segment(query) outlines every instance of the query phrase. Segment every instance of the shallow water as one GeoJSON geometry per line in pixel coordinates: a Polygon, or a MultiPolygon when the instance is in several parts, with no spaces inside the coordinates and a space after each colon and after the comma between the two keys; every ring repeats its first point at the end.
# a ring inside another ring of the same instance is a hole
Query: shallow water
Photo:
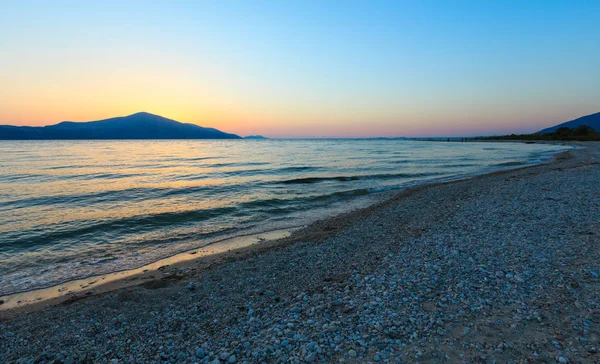
{"type": "Polygon", "coordinates": [[[319,140],[127,141],[0,141],[0,295],[57,284],[72,279],[137,267],[179,252],[205,245],[224,237],[297,226],[349,208],[363,206],[378,198],[382,192],[417,184],[461,177],[538,162],[565,147],[541,144],[420,142],[393,140],[319,140]]]}

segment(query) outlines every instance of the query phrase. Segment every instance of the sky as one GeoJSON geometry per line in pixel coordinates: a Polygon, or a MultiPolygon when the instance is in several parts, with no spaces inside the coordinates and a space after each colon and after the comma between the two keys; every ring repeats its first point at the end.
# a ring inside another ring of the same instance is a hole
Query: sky
{"type": "Polygon", "coordinates": [[[271,137],[464,136],[531,132],[600,110],[600,1],[460,1],[258,1],[110,1],[55,1],[0,0],[0,124],[23,125],[48,125],[63,121],[88,121],[132,114],[142,111],[242,135],[259,134],[271,137]]]}

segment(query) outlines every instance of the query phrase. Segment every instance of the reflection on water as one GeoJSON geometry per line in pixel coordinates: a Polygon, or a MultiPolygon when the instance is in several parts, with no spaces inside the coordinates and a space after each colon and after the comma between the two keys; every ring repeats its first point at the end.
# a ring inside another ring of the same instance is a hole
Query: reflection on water
{"type": "Polygon", "coordinates": [[[1,305],[0,310],[6,310],[36,303],[41,303],[55,298],[76,295],[80,297],[94,293],[95,294],[126,286],[135,285],[145,281],[165,277],[164,274],[173,274],[172,265],[189,262],[188,261],[224,253],[269,241],[285,238],[292,233],[287,230],[277,230],[254,235],[245,235],[223,240],[196,250],[177,254],[143,266],[138,268],[68,281],[58,286],[53,286],[36,290],[31,290],[7,296],[0,296],[1,305]],[[113,288],[111,284],[119,284],[113,288]]]}
{"type": "Polygon", "coordinates": [[[303,224],[310,220],[347,208],[349,201],[354,206],[367,203],[379,192],[425,182],[473,174],[532,162],[563,147],[536,144],[436,143],[390,140],[273,140],[261,141],[226,140],[218,141],[0,141],[0,295],[100,273],[138,267],[161,258],[243,232],[258,232],[303,224]]]}

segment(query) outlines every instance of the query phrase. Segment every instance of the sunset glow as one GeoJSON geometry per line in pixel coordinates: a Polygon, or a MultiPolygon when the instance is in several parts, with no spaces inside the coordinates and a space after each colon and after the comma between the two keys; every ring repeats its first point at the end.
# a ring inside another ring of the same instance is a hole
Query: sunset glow
{"type": "Polygon", "coordinates": [[[0,41],[3,51],[0,60],[0,124],[25,125],[50,125],[64,120],[91,121],[144,111],[241,135],[260,134],[272,137],[321,137],[475,135],[535,131],[547,126],[598,111],[600,96],[600,50],[597,37],[580,35],[600,34],[597,18],[600,2],[575,5],[569,2],[525,4],[509,1],[492,5],[473,2],[393,2],[376,4],[367,2],[299,2],[294,5],[287,2],[152,2],[152,7],[141,1],[84,3],[72,1],[44,2],[5,2],[0,13],[0,41]]]}

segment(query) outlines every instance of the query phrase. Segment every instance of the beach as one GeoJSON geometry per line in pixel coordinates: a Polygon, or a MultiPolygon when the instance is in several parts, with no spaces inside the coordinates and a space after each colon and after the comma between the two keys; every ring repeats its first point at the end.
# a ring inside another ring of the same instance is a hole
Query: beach
{"type": "Polygon", "coordinates": [[[181,362],[239,363],[270,362],[471,362],[492,361],[598,362],[600,356],[600,144],[582,143],[582,148],[559,154],[549,163],[453,181],[404,189],[382,203],[313,223],[288,237],[223,253],[210,259],[192,259],[181,265],[165,267],[151,279],[67,299],[18,311],[5,310],[0,313],[0,357],[5,362],[181,362]]]}
{"type": "Polygon", "coordinates": [[[127,276],[113,273],[139,269],[155,270],[162,265],[173,265],[173,256],[195,252],[201,256],[205,248],[213,251],[226,240],[251,235],[270,240],[262,234],[297,228],[389,198],[389,192],[414,186],[451,180],[538,163],[570,148],[564,145],[511,143],[436,143],[399,140],[218,140],[62,141],[0,142],[0,181],[2,188],[0,195],[0,274],[0,311],[52,296],[52,291],[25,297],[6,297],[19,292],[30,292],[59,285],[62,293],[73,291],[72,286],[97,290],[98,284],[127,276]],[[88,281],[74,282],[90,277],[88,281]]]}

